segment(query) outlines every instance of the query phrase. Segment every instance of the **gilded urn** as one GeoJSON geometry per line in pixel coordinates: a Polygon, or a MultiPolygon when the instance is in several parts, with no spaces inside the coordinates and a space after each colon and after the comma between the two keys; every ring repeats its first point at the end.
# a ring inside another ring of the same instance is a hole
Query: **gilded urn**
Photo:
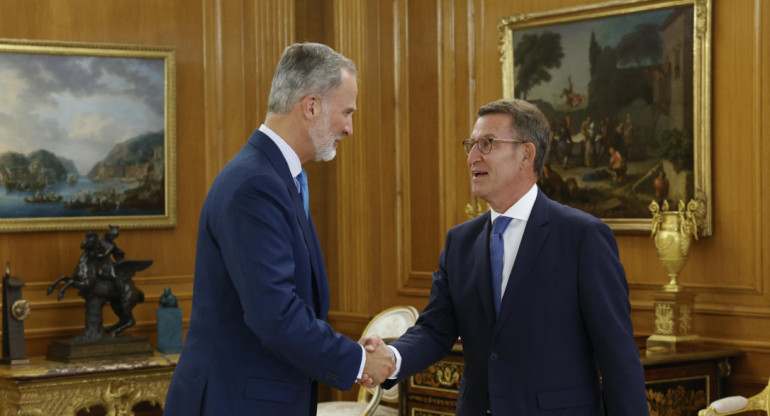
{"type": "Polygon", "coordinates": [[[684,267],[688,259],[688,253],[691,241],[691,237],[697,240],[697,224],[695,214],[699,203],[692,199],[685,208],[684,202],[680,200],[677,211],[668,211],[668,202],[664,201],[661,208],[654,200],[649,207],[652,214],[652,234],[659,259],[667,273],[669,278],[669,283],[663,286],[664,291],[671,292],[678,292],[684,290],[677,280],[679,274],[684,267]]]}

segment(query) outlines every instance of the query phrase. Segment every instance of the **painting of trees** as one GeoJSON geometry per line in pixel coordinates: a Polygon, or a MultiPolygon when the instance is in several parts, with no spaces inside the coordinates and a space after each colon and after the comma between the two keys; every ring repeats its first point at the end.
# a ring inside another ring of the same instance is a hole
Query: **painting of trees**
{"type": "Polygon", "coordinates": [[[528,91],[534,86],[551,80],[550,69],[560,67],[564,55],[561,43],[561,35],[553,32],[547,31],[540,35],[534,34],[524,36],[514,52],[514,60],[517,73],[515,88],[517,98],[526,99],[528,91]]]}

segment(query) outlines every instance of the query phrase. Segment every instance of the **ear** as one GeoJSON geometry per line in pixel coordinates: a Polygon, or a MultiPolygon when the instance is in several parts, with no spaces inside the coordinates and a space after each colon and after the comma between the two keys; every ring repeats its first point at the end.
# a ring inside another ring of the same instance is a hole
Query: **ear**
{"type": "Polygon", "coordinates": [[[303,114],[306,118],[310,119],[314,118],[321,113],[321,105],[319,97],[314,94],[309,94],[302,99],[301,104],[303,114]]]}
{"type": "Polygon", "coordinates": [[[536,150],[534,143],[530,142],[526,142],[521,144],[522,154],[522,161],[527,163],[531,165],[534,161],[536,150]]]}

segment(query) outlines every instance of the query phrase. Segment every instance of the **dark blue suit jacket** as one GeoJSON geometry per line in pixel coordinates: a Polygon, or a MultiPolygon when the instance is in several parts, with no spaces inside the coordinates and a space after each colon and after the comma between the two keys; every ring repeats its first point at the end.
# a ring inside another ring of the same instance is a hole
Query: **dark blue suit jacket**
{"type": "Polygon", "coordinates": [[[165,405],[165,414],[174,416],[209,415],[316,415],[316,379],[343,391],[353,387],[363,352],[357,343],[334,332],[326,321],[329,305],[329,289],[321,251],[312,220],[306,217],[301,200],[287,164],[278,147],[265,135],[257,130],[239,152],[222,170],[214,182],[204,203],[199,224],[191,320],[184,347],[172,379],[165,405]]]}
{"type": "Polygon", "coordinates": [[[482,416],[489,408],[494,415],[602,415],[602,404],[610,415],[648,415],[642,368],[633,335],[627,283],[615,240],[609,228],[601,221],[580,211],[554,202],[539,191],[502,301],[499,319],[494,318],[489,253],[490,216],[489,212],[449,230],[438,269],[434,274],[429,303],[413,328],[393,343],[402,356],[400,379],[410,376],[442,358],[460,335],[462,341],[465,368],[460,387],[457,416],[482,416]],[[601,390],[599,371],[603,380],[601,390]]]}

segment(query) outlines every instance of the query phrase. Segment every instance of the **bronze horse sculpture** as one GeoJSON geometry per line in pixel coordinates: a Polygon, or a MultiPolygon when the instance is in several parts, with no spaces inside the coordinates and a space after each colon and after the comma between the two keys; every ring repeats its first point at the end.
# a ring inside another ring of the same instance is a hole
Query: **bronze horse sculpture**
{"type": "Polygon", "coordinates": [[[136,323],[132,311],[136,304],[144,301],[144,293],[134,285],[132,278],[137,271],[144,270],[152,264],[152,260],[124,260],[122,251],[118,249],[113,240],[118,235],[118,227],[112,226],[103,238],[90,230],[81,244],[83,251],[71,277],[64,275],[55,280],[49,287],[47,292],[49,296],[60,282],[65,281],[58,294],[58,300],[62,299],[65,292],[71,285],[79,289],[79,295],[86,300],[86,320],[84,332],[78,339],[84,342],[98,341],[108,335],[115,337],[122,332],[136,323]],[[102,309],[107,301],[119,319],[117,323],[108,327],[103,327],[102,309]]]}

